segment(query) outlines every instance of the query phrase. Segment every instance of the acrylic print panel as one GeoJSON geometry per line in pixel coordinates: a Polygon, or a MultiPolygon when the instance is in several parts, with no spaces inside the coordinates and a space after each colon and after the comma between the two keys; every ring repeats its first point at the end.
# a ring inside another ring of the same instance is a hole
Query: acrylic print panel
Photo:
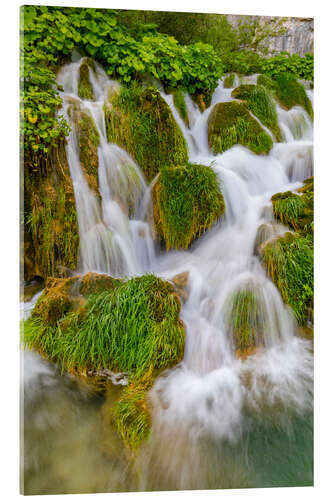
{"type": "Polygon", "coordinates": [[[22,157],[24,183],[22,298],[24,306],[22,353],[24,363],[22,389],[21,489],[25,495],[48,494],[312,486],[313,478],[313,19],[308,19],[79,8],[26,6],[21,9],[22,157]]]}

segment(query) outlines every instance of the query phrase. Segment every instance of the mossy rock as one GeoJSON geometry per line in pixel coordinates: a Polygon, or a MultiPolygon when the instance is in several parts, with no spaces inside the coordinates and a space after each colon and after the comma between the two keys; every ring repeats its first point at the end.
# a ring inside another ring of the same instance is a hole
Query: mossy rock
{"type": "Polygon", "coordinates": [[[99,164],[98,155],[98,148],[100,141],[99,133],[90,112],[81,110],[74,105],[69,111],[71,120],[75,127],[77,132],[81,166],[91,190],[100,197],[98,185],[98,168],[99,164]]]}
{"type": "Polygon", "coordinates": [[[265,324],[264,317],[260,301],[252,289],[242,289],[244,290],[239,290],[232,295],[230,310],[228,318],[228,330],[232,340],[235,351],[244,352],[248,352],[255,348],[264,345],[264,336],[265,324]]]}
{"type": "Polygon", "coordinates": [[[282,237],[270,241],[264,246],[262,254],[264,264],[268,273],[279,290],[284,301],[287,304],[293,309],[296,319],[300,325],[306,325],[308,321],[313,321],[313,240],[310,236],[303,237],[301,234],[288,232],[282,237]]]}
{"type": "Polygon", "coordinates": [[[61,144],[51,150],[47,158],[40,158],[38,167],[32,175],[31,170],[26,164],[24,170],[24,279],[29,282],[36,277],[63,276],[63,269],[76,270],[79,241],[77,217],[73,186],[66,155],[65,144],[61,144]]]}
{"type": "Polygon", "coordinates": [[[115,372],[127,373],[129,385],[121,392],[118,402],[112,410],[114,422],[125,443],[131,450],[135,450],[148,435],[150,428],[150,420],[148,407],[146,403],[146,394],[155,379],[162,371],[175,365],[183,359],[185,338],[184,326],[179,317],[181,304],[172,284],[152,275],[146,275],[128,280],[117,280],[109,276],[90,273],[88,275],[69,278],[49,280],[29,319],[24,322],[23,334],[26,345],[71,372],[88,374],[107,370],[115,372]]]}
{"type": "Polygon", "coordinates": [[[310,179],[306,180],[304,186],[299,190],[301,194],[293,193],[289,191],[282,193],[277,193],[272,196],[273,212],[275,219],[288,226],[294,230],[304,235],[313,235],[313,205],[314,201],[313,184],[313,178],[310,179]]]}
{"type": "Polygon", "coordinates": [[[256,154],[268,154],[272,147],[273,143],[271,138],[251,115],[244,104],[236,102],[225,102],[216,104],[210,114],[208,120],[208,137],[209,145],[214,154],[222,153],[236,144],[240,144],[247,147],[256,154]]]}
{"type": "Polygon", "coordinates": [[[85,59],[81,64],[79,69],[78,90],[78,95],[81,99],[88,100],[94,100],[94,94],[92,85],[90,81],[89,74],[89,68],[91,68],[91,62],[85,59]]]}
{"type": "Polygon", "coordinates": [[[266,75],[259,75],[258,77],[257,84],[264,86],[273,92],[276,98],[283,107],[288,110],[295,106],[302,106],[313,120],[313,109],[311,101],[308,96],[303,85],[300,83],[294,75],[284,73],[272,78],[271,78],[266,75]]]}
{"type": "Polygon", "coordinates": [[[275,102],[271,94],[264,86],[248,84],[246,85],[241,85],[233,90],[232,97],[245,101],[248,108],[261,122],[265,126],[273,133],[277,141],[281,142],[281,133],[278,122],[278,119],[275,102]]]}
{"type": "Polygon", "coordinates": [[[231,73],[225,77],[223,82],[224,88],[229,88],[227,89],[234,87],[236,76],[236,74],[235,73],[231,73]]]}
{"type": "Polygon", "coordinates": [[[154,210],[154,220],[157,233],[165,242],[167,250],[171,248],[186,249],[194,239],[209,229],[216,220],[223,215],[225,208],[224,199],[221,193],[216,173],[209,167],[193,164],[189,164],[184,166],[165,168],[161,172],[153,190],[154,210]]]}
{"type": "Polygon", "coordinates": [[[189,127],[189,119],[188,115],[187,110],[184,93],[182,90],[174,90],[171,92],[173,96],[173,100],[174,104],[186,126],[189,127]]]}
{"type": "Polygon", "coordinates": [[[198,106],[201,112],[205,111],[210,105],[212,100],[213,90],[210,91],[202,92],[195,93],[197,94],[192,94],[192,99],[198,106]]]}
{"type": "Polygon", "coordinates": [[[141,168],[147,180],[151,182],[161,169],[168,166],[187,163],[188,157],[187,147],[183,136],[168,106],[161,96],[156,88],[152,87],[145,88],[135,82],[128,87],[123,86],[118,93],[113,93],[110,99],[105,105],[106,128],[108,141],[115,143],[126,150],[141,168]]]}

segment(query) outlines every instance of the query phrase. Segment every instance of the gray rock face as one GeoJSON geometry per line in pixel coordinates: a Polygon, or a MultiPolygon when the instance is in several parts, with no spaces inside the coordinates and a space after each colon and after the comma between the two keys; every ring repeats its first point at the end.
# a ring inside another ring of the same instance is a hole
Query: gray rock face
{"type": "MultiPolygon", "coordinates": [[[[283,25],[288,29],[283,35],[272,39],[270,46],[270,55],[276,52],[286,51],[290,53],[296,53],[303,57],[308,52],[313,52],[314,40],[314,22],[313,18],[294,18],[288,17],[283,25]]],[[[231,24],[236,25],[238,21],[246,17],[255,18],[256,16],[227,15],[227,19],[231,24]]],[[[264,19],[274,20],[274,17],[266,17],[260,16],[264,19]]]]}

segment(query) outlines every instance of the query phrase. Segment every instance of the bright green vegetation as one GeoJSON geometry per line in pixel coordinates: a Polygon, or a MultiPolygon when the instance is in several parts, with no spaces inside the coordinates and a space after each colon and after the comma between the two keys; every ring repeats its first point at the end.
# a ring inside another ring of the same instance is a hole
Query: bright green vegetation
{"type": "Polygon", "coordinates": [[[304,57],[301,57],[297,54],[290,54],[286,52],[282,52],[270,58],[263,59],[261,66],[261,71],[267,75],[275,77],[283,73],[291,74],[300,79],[313,81],[314,77],[314,59],[313,54],[306,53],[304,57]]]}
{"type": "Polygon", "coordinates": [[[151,275],[147,275],[125,281],[112,278],[108,276],[90,273],[85,276],[65,279],[50,278],[46,284],[46,288],[37,303],[31,317],[24,324],[24,342],[64,368],[75,373],[101,369],[108,369],[128,373],[129,385],[122,393],[113,411],[117,428],[129,447],[135,449],[147,435],[149,428],[149,415],[145,401],[145,394],[152,385],[154,378],[165,369],[177,364],[183,358],[185,333],[183,325],[179,318],[180,308],[180,301],[171,284],[151,275]]]}
{"type": "Polygon", "coordinates": [[[236,77],[235,73],[231,73],[225,77],[224,82],[224,88],[232,88],[234,85],[235,81],[235,77],[236,77]]]}
{"type": "Polygon", "coordinates": [[[285,236],[272,240],[265,245],[263,251],[263,260],[269,274],[279,290],[283,299],[293,310],[297,320],[301,325],[306,324],[308,319],[312,320],[313,312],[313,241],[311,237],[298,234],[286,233],[285,236]]]}
{"type": "Polygon", "coordinates": [[[265,126],[270,129],[279,143],[281,140],[281,133],[280,131],[275,103],[270,93],[264,86],[256,85],[241,85],[232,91],[232,97],[245,101],[248,108],[261,122],[265,126]]]}
{"type": "Polygon", "coordinates": [[[110,102],[105,105],[106,128],[108,140],[117,144],[128,151],[142,170],[148,181],[151,182],[161,169],[169,166],[186,163],[188,159],[187,147],[183,136],[168,106],[155,87],[146,88],[134,82],[131,86],[121,88],[119,93],[113,93],[110,98],[110,102]]]}
{"type": "Polygon", "coordinates": [[[312,178],[305,181],[305,189],[304,194],[299,195],[291,192],[279,193],[275,194],[272,198],[274,216],[277,220],[295,230],[305,235],[307,234],[311,235],[313,231],[313,178],[312,178]]]}
{"type": "Polygon", "coordinates": [[[264,340],[263,339],[264,327],[260,304],[253,290],[244,289],[234,293],[231,300],[231,309],[229,317],[229,329],[233,339],[235,350],[239,350],[242,352],[263,344],[264,340]]]}
{"type": "Polygon", "coordinates": [[[215,105],[208,119],[208,137],[209,145],[214,154],[222,153],[236,144],[240,144],[247,147],[257,154],[268,154],[273,144],[271,137],[266,133],[257,121],[252,117],[244,104],[231,101],[233,102],[219,103],[215,105]]]}
{"type": "Polygon", "coordinates": [[[51,275],[62,276],[64,269],[68,268],[74,270],[76,267],[79,242],[77,220],[73,187],[65,152],[63,146],[52,152],[47,159],[42,162],[42,170],[36,169],[31,172],[24,170],[24,210],[23,214],[24,230],[24,279],[28,281],[37,276],[46,277],[51,275]]]}
{"type": "Polygon", "coordinates": [[[90,81],[89,74],[89,66],[87,61],[83,61],[79,69],[78,93],[78,96],[82,99],[88,100],[92,100],[94,99],[94,95],[92,85],[90,81]]]}
{"type": "Polygon", "coordinates": [[[178,111],[185,124],[189,127],[189,121],[186,104],[184,96],[184,92],[181,90],[174,90],[176,91],[172,91],[174,104],[178,111]]]}
{"type": "MultiPolygon", "coordinates": [[[[75,49],[101,63],[109,75],[127,84],[132,81],[142,79],[148,74],[158,79],[166,86],[186,89],[194,96],[201,95],[210,96],[223,72],[223,66],[211,45],[200,42],[183,47],[173,37],[157,32],[155,26],[137,26],[137,31],[133,37],[124,25],[118,22],[118,13],[113,10],[35,6],[24,6],[21,11],[22,55],[24,59],[22,78],[22,120],[24,120],[24,150],[34,153],[47,154],[52,145],[57,145],[68,133],[68,126],[62,117],[55,118],[55,111],[62,104],[55,85],[55,73],[62,63],[70,60],[71,53],[75,49]]],[[[92,96],[91,87],[88,82],[88,68],[85,63],[81,68],[80,95],[89,100],[92,96]]]]}
{"type": "Polygon", "coordinates": [[[209,167],[192,164],[183,166],[166,168],[162,170],[154,189],[154,219],[157,232],[164,240],[167,248],[186,249],[194,239],[209,229],[216,220],[223,215],[225,208],[224,199],[219,187],[219,183],[215,172],[209,167]]]}
{"type": "Polygon", "coordinates": [[[294,75],[286,73],[282,73],[273,78],[266,75],[259,75],[257,83],[264,86],[272,91],[277,100],[279,101],[282,106],[289,110],[295,105],[302,106],[313,120],[313,110],[311,102],[303,86],[294,75]]]}
{"type": "Polygon", "coordinates": [[[292,228],[296,233],[288,233],[284,236],[273,240],[264,245],[262,252],[263,260],[268,272],[279,289],[284,301],[292,307],[299,324],[305,325],[308,320],[313,321],[313,191],[313,177],[304,181],[304,186],[299,189],[300,195],[290,192],[278,193],[272,197],[273,212],[276,219],[292,228]]]}

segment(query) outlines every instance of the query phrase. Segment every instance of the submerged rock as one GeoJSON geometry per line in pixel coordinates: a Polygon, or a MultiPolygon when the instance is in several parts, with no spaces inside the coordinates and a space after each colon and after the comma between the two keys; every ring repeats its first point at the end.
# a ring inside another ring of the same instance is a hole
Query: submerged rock
{"type": "Polygon", "coordinates": [[[177,293],[181,298],[184,302],[188,299],[188,295],[187,286],[189,275],[189,271],[186,271],[181,273],[174,276],[171,280],[171,281],[174,285],[177,293]]]}
{"type": "Polygon", "coordinates": [[[154,208],[154,218],[156,230],[159,237],[165,242],[167,250],[171,248],[182,249],[188,248],[192,241],[210,228],[214,222],[223,215],[225,208],[224,198],[221,192],[216,174],[210,167],[193,164],[189,164],[184,166],[165,168],[161,171],[153,190],[154,208]]]}
{"type": "Polygon", "coordinates": [[[208,118],[208,139],[209,145],[214,154],[222,153],[236,144],[240,144],[247,147],[256,154],[268,154],[272,147],[273,143],[271,138],[263,129],[255,118],[253,118],[244,104],[232,101],[232,102],[219,103],[215,105],[208,118]]]}
{"type": "Polygon", "coordinates": [[[184,164],[189,159],[185,140],[167,104],[161,96],[156,88],[152,87],[145,88],[139,85],[133,84],[129,87],[122,87],[119,92],[112,93],[109,99],[105,104],[105,116],[108,141],[115,143],[126,150],[141,168],[147,180],[151,182],[161,169],[176,164],[184,164]]]}

